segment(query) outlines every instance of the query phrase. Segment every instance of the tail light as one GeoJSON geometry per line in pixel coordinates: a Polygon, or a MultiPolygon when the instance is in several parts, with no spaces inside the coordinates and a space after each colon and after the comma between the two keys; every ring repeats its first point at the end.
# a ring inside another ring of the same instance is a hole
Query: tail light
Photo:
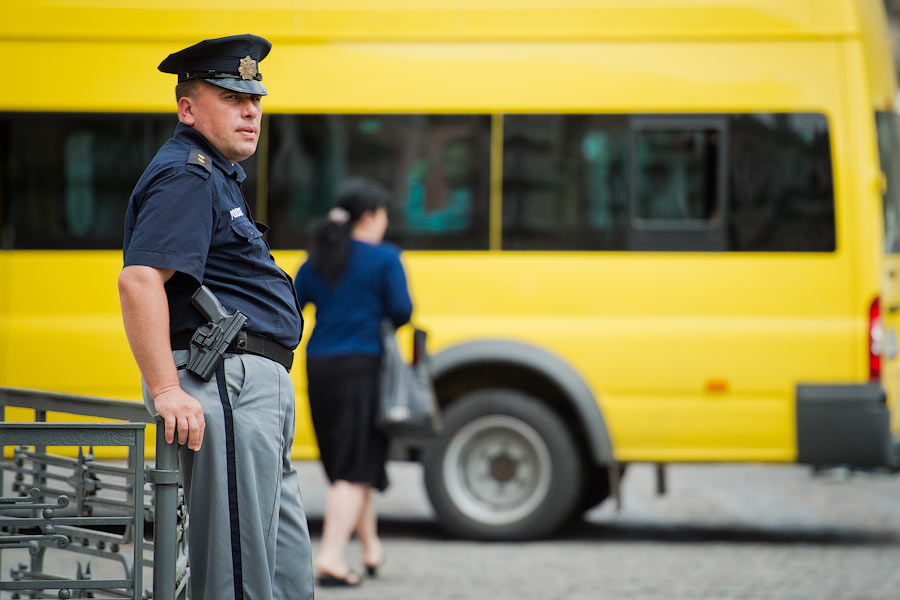
{"type": "Polygon", "coordinates": [[[872,302],[869,309],[869,376],[870,380],[876,380],[880,379],[881,371],[881,359],[883,343],[883,330],[880,309],[880,298],[876,297],[872,302]]]}

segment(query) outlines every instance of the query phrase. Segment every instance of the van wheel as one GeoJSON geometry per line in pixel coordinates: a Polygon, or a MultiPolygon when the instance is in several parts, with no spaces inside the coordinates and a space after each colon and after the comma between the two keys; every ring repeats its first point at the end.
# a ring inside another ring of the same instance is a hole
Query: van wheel
{"type": "Polygon", "coordinates": [[[563,523],[577,506],[582,488],[582,461],[570,433],[557,415],[536,399],[518,391],[505,389],[485,389],[464,395],[444,411],[442,435],[427,449],[424,459],[425,480],[427,493],[441,523],[451,534],[477,539],[508,540],[530,539],[550,534],[563,523]]]}

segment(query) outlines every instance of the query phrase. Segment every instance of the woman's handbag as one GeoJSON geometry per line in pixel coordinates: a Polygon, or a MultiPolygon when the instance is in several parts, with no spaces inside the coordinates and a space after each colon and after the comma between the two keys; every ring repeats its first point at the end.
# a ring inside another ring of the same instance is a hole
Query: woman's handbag
{"type": "Polygon", "coordinates": [[[389,437],[420,439],[432,437],[438,433],[440,426],[440,417],[436,395],[431,381],[430,366],[425,346],[427,335],[424,330],[414,329],[413,341],[414,345],[413,364],[407,364],[400,353],[395,335],[395,329],[390,320],[384,320],[381,325],[381,331],[383,347],[378,411],[376,415],[376,426],[389,437]]]}

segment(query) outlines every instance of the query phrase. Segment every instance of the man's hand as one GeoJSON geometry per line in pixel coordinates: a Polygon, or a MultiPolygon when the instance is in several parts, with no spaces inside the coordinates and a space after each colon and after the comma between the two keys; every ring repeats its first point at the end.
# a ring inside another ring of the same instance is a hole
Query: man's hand
{"type": "Polygon", "coordinates": [[[205,428],[205,421],[202,407],[196,399],[185,392],[181,387],[175,386],[162,391],[153,398],[156,410],[165,421],[165,436],[166,442],[172,444],[176,428],[178,433],[178,444],[186,444],[192,450],[196,451],[200,449],[205,428]]]}

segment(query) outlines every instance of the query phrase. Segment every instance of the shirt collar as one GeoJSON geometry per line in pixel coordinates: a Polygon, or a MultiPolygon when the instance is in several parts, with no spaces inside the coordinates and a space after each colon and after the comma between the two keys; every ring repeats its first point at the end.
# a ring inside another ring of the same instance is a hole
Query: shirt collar
{"type": "Polygon", "coordinates": [[[174,138],[190,145],[198,147],[213,157],[213,163],[228,176],[232,177],[239,183],[243,182],[246,178],[246,174],[240,163],[231,164],[203,135],[192,127],[179,122],[176,127],[174,138]]]}

